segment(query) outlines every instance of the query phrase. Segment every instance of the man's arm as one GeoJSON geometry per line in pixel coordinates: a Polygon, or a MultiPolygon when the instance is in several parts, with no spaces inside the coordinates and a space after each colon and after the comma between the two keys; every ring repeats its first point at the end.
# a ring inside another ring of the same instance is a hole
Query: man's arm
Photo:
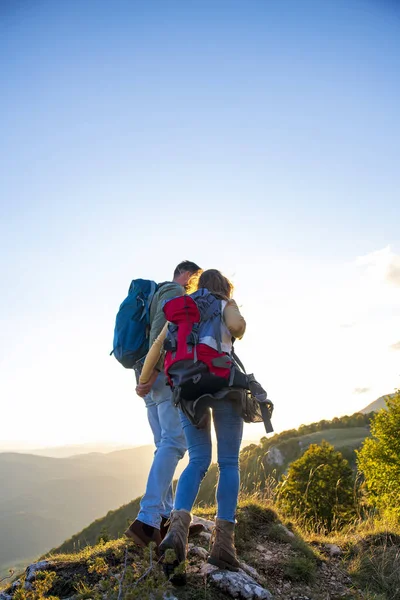
{"type": "Polygon", "coordinates": [[[166,322],[166,319],[163,310],[163,306],[165,301],[185,294],[183,289],[178,283],[171,282],[163,285],[155,295],[153,302],[156,302],[156,306],[151,308],[151,322],[149,338],[149,347],[151,348],[154,342],[161,332],[166,322]],[[155,311],[153,318],[152,316],[153,310],[155,311]]]}

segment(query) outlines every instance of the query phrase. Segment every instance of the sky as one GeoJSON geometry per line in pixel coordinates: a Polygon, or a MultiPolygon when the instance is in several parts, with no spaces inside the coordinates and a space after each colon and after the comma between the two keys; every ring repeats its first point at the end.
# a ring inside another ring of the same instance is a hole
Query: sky
{"type": "MultiPolygon", "coordinates": [[[[143,402],[134,392],[134,376],[110,356],[116,312],[133,278],[170,279],[175,265],[185,258],[222,271],[235,282],[235,296],[247,321],[247,333],[236,349],[249,371],[254,371],[275,404],[274,424],[277,431],[357,411],[376,398],[400,387],[400,78],[400,5],[392,0],[224,0],[212,1],[136,0],[51,2],[44,0],[3,0],[0,5],[0,448],[104,442],[137,445],[152,442],[143,402]]],[[[247,425],[245,438],[263,436],[262,425],[247,425]]]]}

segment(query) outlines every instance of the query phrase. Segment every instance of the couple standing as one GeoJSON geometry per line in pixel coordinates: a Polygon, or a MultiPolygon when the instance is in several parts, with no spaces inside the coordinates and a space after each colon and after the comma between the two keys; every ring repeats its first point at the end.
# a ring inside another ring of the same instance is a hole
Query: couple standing
{"type": "MultiPolygon", "coordinates": [[[[195,426],[185,413],[174,405],[172,393],[163,370],[164,354],[158,351],[166,334],[166,320],[163,309],[166,301],[200,289],[205,289],[218,299],[221,317],[219,334],[223,352],[229,355],[232,351],[232,338],[241,338],[245,332],[246,324],[232,296],[233,285],[218,270],[201,271],[199,266],[187,260],[177,266],[173,275],[173,281],[160,285],[153,298],[150,309],[150,348],[135,391],[145,400],[149,422],[153,433],[156,451],[138,516],[124,533],[141,547],[154,541],[162,555],[169,548],[174,549],[179,562],[185,560],[188,535],[199,533],[201,526],[191,525],[191,512],[201,484],[211,462],[211,419],[204,419],[200,428],[195,426]],[[172,481],[178,461],[183,457],[187,448],[189,453],[189,463],[179,479],[174,502],[172,490],[172,481]]],[[[243,428],[243,418],[227,392],[217,399],[209,397],[207,412],[211,409],[217,438],[219,477],[216,496],[217,502],[217,514],[214,544],[208,561],[222,568],[237,570],[239,565],[234,544],[235,514],[239,490],[239,454],[243,428]]]]}

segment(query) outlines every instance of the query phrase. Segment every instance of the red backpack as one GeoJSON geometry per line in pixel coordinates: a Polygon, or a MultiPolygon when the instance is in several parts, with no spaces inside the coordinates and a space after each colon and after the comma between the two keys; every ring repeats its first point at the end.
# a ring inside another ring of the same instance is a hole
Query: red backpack
{"type": "Polygon", "coordinates": [[[166,302],[163,309],[166,318],[169,322],[167,336],[163,346],[166,351],[164,367],[169,384],[173,390],[176,403],[181,399],[188,400],[194,400],[205,394],[212,394],[230,385],[233,363],[231,355],[221,350],[222,301],[205,289],[201,289],[192,294],[175,298],[166,302]]]}

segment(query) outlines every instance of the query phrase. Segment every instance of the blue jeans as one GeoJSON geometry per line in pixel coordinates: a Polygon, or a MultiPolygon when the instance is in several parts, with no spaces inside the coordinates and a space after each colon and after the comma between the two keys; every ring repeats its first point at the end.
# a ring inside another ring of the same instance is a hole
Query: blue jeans
{"type": "MultiPolygon", "coordinates": [[[[222,400],[215,400],[210,403],[212,411],[217,440],[219,478],[216,495],[217,505],[217,518],[235,523],[235,515],[239,490],[240,477],[239,472],[239,454],[243,431],[243,419],[236,411],[234,403],[227,399],[222,400]]],[[[175,509],[191,511],[200,487],[201,482],[205,475],[211,462],[211,419],[205,429],[198,429],[192,425],[186,416],[181,412],[181,420],[187,443],[189,454],[189,463],[179,479],[175,501],[175,509]]]]}
{"type": "Polygon", "coordinates": [[[173,405],[171,388],[165,385],[166,380],[164,374],[160,373],[151,391],[145,398],[148,418],[153,434],[156,450],[147,483],[146,491],[141,501],[139,513],[137,519],[155,528],[160,528],[161,517],[169,518],[173,504],[172,481],[178,461],[184,456],[186,449],[186,442],[183,432],[178,409],[173,405]]]}

